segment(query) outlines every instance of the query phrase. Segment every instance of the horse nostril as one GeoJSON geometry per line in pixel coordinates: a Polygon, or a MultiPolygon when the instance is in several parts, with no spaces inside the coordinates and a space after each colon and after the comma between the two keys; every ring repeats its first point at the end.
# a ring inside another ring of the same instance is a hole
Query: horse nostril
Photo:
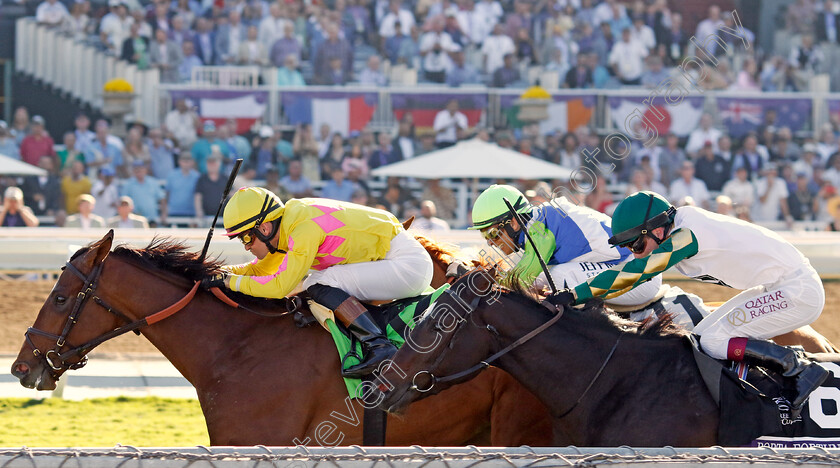
{"type": "Polygon", "coordinates": [[[15,364],[13,368],[13,375],[19,378],[22,378],[28,375],[30,371],[30,367],[25,363],[20,362],[15,364]]]}

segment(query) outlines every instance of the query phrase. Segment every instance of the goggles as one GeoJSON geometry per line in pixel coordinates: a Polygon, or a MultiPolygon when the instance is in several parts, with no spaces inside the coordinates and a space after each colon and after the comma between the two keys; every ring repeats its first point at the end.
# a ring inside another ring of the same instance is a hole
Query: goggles
{"type": "Polygon", "coordinates": [[[498,225],[491,226],[491,227],[481,231],[481,233],[484,239],[490,241],[494,241],[498,240],[501,236],[503,231],[503,227],[511,221],[506,219],[506,221],[498,225]]]}
{"type": "Polygon", "coordinates": [[[244,232],[236,237],[243,245],[247,247],[251,245],[254,241],[256,237],[252,234],[252,230],[247,230],[249,231],[244,232]]]}
{"type": "Polygon", "coordinates": [[[628,248],[632,252],[636,254],[641,254],[645,250],[646,244],[645,239],[646,235],[641,235],[634,239],[618,245],[621,247],[628,248]]]}

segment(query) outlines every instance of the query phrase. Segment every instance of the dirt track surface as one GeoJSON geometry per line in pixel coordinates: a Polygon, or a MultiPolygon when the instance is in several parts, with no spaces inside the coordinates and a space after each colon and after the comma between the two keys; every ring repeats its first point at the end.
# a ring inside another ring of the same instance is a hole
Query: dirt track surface
{"type": "MultiPolygon", "coordinates": [[[[0,339],[0,353],[17,353],[22,345],[24,332],[32,325],[42,305],[53,285],[52,281],[10,281],[0,280],[0,339]]],[[[826,282],[825,286],[826,292],[826,306],[822,315],[813,325],[815,329],[824,335],[836,345],[840,343],[840,292],[840,282],[826,282]]],[[[157,353],[156,349],[144,338],[131,334],[127,334],[98,346],[97,351],[105,353],[157,353]]],[[[720,286],[690,281],[671,281],[670,283],[678,286],[687,291],[700,295],[706,301],[724,301],[735,295],[737,291],[720,286]]]]}

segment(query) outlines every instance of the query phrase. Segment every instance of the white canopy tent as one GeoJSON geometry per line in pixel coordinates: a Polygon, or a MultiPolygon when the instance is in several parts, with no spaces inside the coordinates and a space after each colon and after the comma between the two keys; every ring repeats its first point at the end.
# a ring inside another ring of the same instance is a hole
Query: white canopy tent
{"type": "Polygon", "coordinates": [[[40,168],[5,155],[0,154],[0,175],[21,176],[44,176],[48,174],[46,170],[40,168]]]}
{"type": "MultiPolygon", "coordinates": [[[[373,170],[372,174],[376,176],[393,177],[411,177],[423,179],[437,179],[460,178],[476,180],[480,178],[533,180],[556,179],[567,181],[572,177],[573,171],[567,168],[477,139],[460,142],[453,146],[373,170]]],[[[459,223],[467,223],[467,188],[462,188],[458,194],[458,211],[456,215],[459,223]]]]}

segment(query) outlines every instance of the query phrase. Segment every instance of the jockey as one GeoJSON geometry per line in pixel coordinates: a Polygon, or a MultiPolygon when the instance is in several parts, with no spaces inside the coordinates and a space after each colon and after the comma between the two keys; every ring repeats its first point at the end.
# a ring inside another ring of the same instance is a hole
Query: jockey
{"type": "Polygon", "coordinates": [[[697,279],[743,290],[701,321],[694,329],[705,352],[714,358],[741,361],[746,357],[780,369],[785,377],[796,377],[797,395],[792,403],[793,408],[801,408],[810,393],[828,378],[828,371],[818,365],[799,358],[794,350],[765,340],[812,323],[820,314],[824,306],[825,296],[821,279],[805,257],[794,246],[766,228],[690,206],[675,208],[664,198],[656,193],[644,191],[632,194],[617,206],[612,219],[613,237],[608,241],[614,246],[631,248],[636,259],[604,272],[574,288],[575,302],[581,302],[592,297],[609,298],[624,294],[654,278],[673,266],[682,274],[697,279]]]}
{"type": "MultiPolygon", "coordinates": [[[[613,249],[608,242],[612,232],[609,226],[610,219],[607,215],[586,207],[577,206],[564,198],[555,198],[538,206],[532,206],[520,191],[509,185],[492,185],[476,199],[472,212],[473,226],[468,229],[480,230],[489,245],[498,247],[506,256],[522,249],[523,254],[515,270],[524,284],[542,286],[548,284],[534,249],[527,240],[522,228],[504,202],[506,198],[522,219],[541,256],[548,266],[552,277],[559,287],[563,287],[563,283],[574,284],[584,281],[592,272],[606,269],[631,259],[631,253],[627,248],[613,249]]],[[[608,301],[609,305],[632,306],[649,303],[657,294],[661,285],[661,278],[657,278],[630,294],[608,301]]]]}
{"type": "Polygon", "coordinates": [[[403,226],[391,213],[351,203],[319,198],[290,199],[285,205],[275,194],[263,188],[245,187],[232,196],[224,211],[224,224],[227,236],[239,239],[247,250],[257,257],[252,263],[225,267],[226,272],[202,283],[206,287],[222,286],[253,296],[272,298],[284,298],[303,280],[303,287],[315,301],[333,310],[335,315],[364,346],[364,361],[341,372],[344,377],[357,378],[370,373],[383,361],[391,357],[397,351],[360,301],[400,299],[421,294],[429,285],[432,279],[433,265],[428,254],[415,238],[404,231],[403,226]],[[306,277],[309,269],[316,270],[306,277]]]}

